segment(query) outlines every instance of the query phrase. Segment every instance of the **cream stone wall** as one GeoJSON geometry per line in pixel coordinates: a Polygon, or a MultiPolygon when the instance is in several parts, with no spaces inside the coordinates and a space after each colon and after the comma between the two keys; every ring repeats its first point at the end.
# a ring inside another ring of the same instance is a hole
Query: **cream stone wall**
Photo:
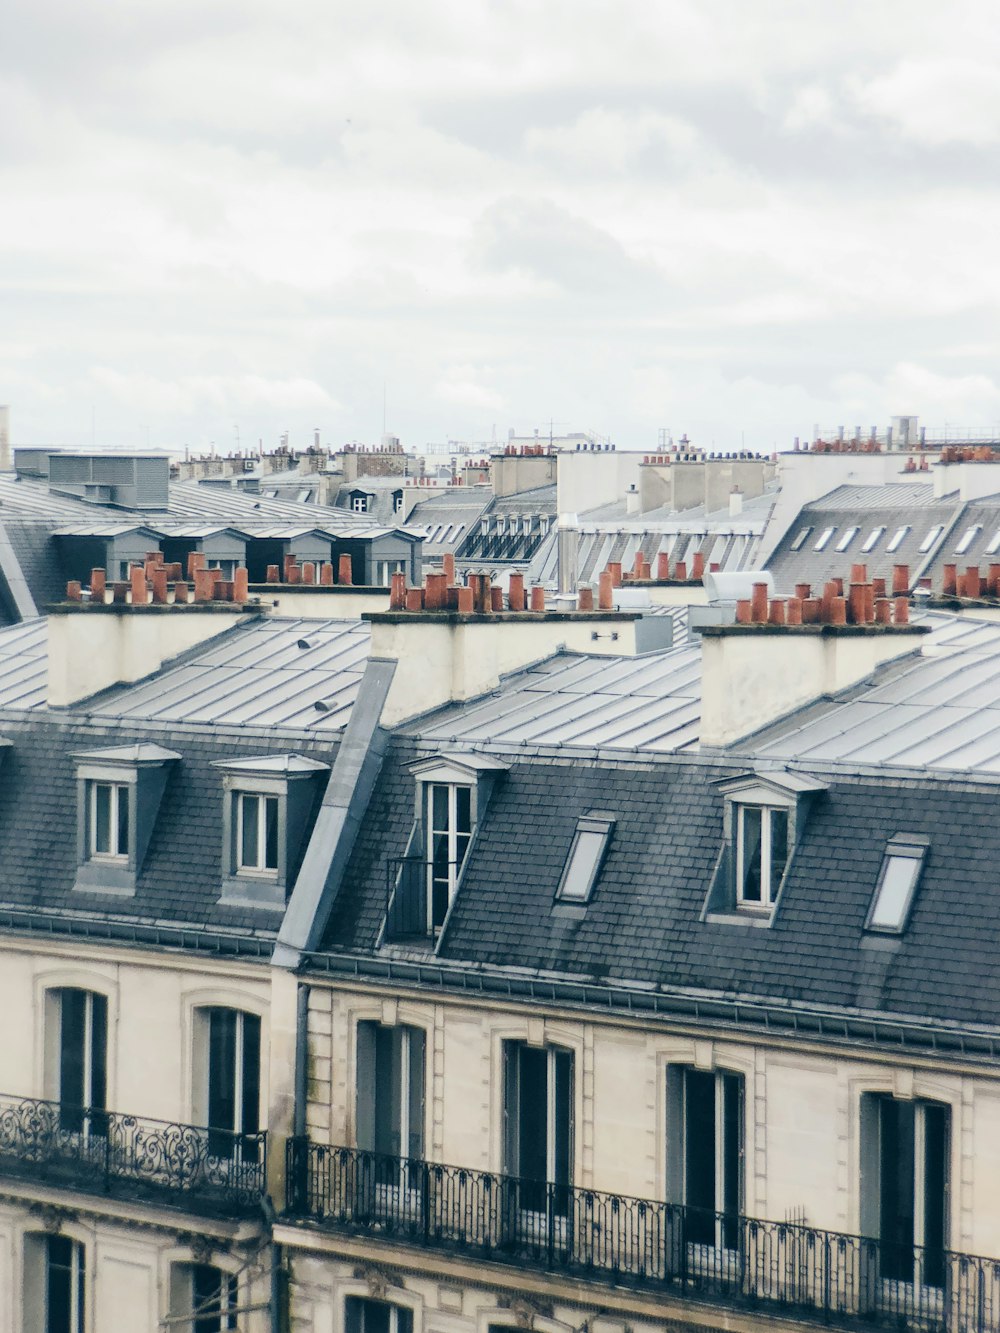
{"type": "Polygon", "coordinates": [[[1000,1255],[1000,1072],[987,1067],[764,1038],[747,1040],[682,1027],[487,1004],[451,998],[415,999],[314,984],[309,996],[309,1133],[318,1141],[353,1146],[356,1028],[361,1019],[417,1025],[427,1033],[428,1066],[425,1102],[425,1142],[430,1160],[481,1170],[503,1170],[502,1045],[506,1038],[570,1047],[575,1053],[574,1182],[581,1187],[662,1200],[666,1168],[666,1067],[676,1064],[743,1074],[745,1095],[744,1213],[776,1221],[801,1219],[813,1227],[856,1234],[860,1226],[860,1125],[862,1095],[881,1092],[945,1102],[951,1109],[951,1247],[971,1254],[1000,1255]]]}

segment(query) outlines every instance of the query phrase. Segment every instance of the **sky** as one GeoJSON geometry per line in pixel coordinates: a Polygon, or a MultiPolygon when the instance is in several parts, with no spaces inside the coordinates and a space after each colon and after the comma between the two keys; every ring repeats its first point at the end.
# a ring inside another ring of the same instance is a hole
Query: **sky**
{"type": "Polygon", "coordinates": [[[662,429],[709,447],[785,448],[815,428],[886,426],[891,414],[914,413],[929,427],[1000,428],[1000,171],[1000,30],[994,0],[370,0],[113,0],[6,0],[0,15],[0,403],[10,403],[13,443],[135,448],[273,447],[286,431],[291,445],[377,441],[385,426],[408,446],[590,429],[624,448],[654,449],[662,429]]]}

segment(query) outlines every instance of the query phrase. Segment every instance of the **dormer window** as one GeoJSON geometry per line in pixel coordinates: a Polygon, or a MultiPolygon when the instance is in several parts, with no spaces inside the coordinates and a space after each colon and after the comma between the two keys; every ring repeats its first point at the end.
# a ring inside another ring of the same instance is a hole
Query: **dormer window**
{"type": "Polygon", "coordinates": [[[719,784],[723,799],[723,844],[701,919],[769,926],[777,909],[794,850],[802,832],[811,802],[824,790],[826,785],[809,775],[785,770],[767,770],[730,778],[719,784]]]}
{"type": "Polygon", "coordinates": [[[351,508],[354,513],[366,513],[369,509],[370,496],[366,492],[354,491],[351,496],[351,508]]]}
{"type": "Polygon", "coordinates": [[[224,783],[222,893],[221,902],[282,909],[299,862],[306,826],[313,812],[317,790],[316,779],[328,770],[328,766],[302,755],[268,755],[214,763],[222,771],[224,783]]]}
{"type": "Polygon", "coordinates": [[[841,553],[846,551],[857,535],[859,531],[859,526],[853,526],[846,529],[844,533],[840,538],[835,547],[836,552],[841,553]]]}
{"type": "Polygon", "coordinates": [[[739,907],[752,909],[759,908],[770,909],[777,900],[778,892],[788,859],[789,811],[785,808],[740,803],[737,809],[736,899],[739,907]]]}
{"type": "Polygon", "coordinates": [[[818,552],[823,551],[836,531],[836,527],[831,526],[824,529],[821,533],[814,546],[814,550],[818,552]]]}
{"type": "Polygon", "coordinates": [[[383,939],[389,941],[403,939],[437,939],[445,927],[450,909],[458,894],[476,832],[486,808],[495,781],[507,768],[502,762],[483,755],[463,753],[427,759],[410,768],[416,780],[416,816],[404,856],[389,863],[389,896],[383,939]]]}
{"type": "Polygon", "coordinates": [[[132,896],[143,864],[170,769],[182,756],[154,744],[139,744],[74,754],[78,789],[78,863],[75,890],[132,896]]]}
{"type": "Polygon", "coordinates": [[[903,543],[910,531],[910,526],[906,525],[899,528],[895,531],[886,548],[887,553],[895,553],[903,543]]]}

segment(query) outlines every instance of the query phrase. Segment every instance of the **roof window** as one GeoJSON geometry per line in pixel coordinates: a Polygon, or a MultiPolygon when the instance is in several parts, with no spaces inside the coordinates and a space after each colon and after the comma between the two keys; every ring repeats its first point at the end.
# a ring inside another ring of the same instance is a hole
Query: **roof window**
{"type": "Polygon", "coordinates": [[[835,549],[838,552],[843,552],[847,550],[860,530],[858,526],[852,526],[847,529],[837,543],[835,549]]]}
{"type": "Polygon", "coordinates": [[[928,842],[905,835],[896,835],[888,844],[865,926],[866,930],[885,933],[901,933],[905,928],[928,848],[928,842]]]}
{"type": "Polygon", "coordinates": [[[988,544],[985,549],[985,554],[992,555],[996,553],[1000,548],[1000,529],[998,529],[988,544]]]}
{"type": "Polygon", "coordinates": [[[578,904],[588,903],[599,874],[615,823],[613,816],[592,812],[579,819],[556,894],[557,901],[578,904]]]}
{"type": "Polygon", "coordinates": [[[909,524],[899,528],[895,531],[886,548],[887,553],[894,553],[902,544],[911,530],[909,524]]]}
{"type": "Polygon", "coordinates": [[[953,550],[956,555],[962,555],[968,552],[969,548],[971,547],[982,527],[980,524],[975,524],[966,529],[961,538],[953,550]]]}
{"type": "Polygon", "coordinates": [[[861,549],[863,553],[867,553],[873,550],[887,529],[882,525],[872,530],[863,544],[861,549]]]}
{"type": "Polygon", "coordinates": [[[832,526],[822,531],[814,546],[814,551],[820,551],[824,550],[837,528],[832,526]]]}
{"type": "Polygon", "coordinates": [[[800,550],[805,543],[812,531],[812,527],[804,527],[799,531],[791,544],[790,549],[793,552],[800,550]]]}
{"type": "Polygon", "coordinates": [[[939,539],[944,530],[944,525],[937,525],[931,528],[921,543],[919,549],[921,553],[925,553],[929,551],[939,539]]]}

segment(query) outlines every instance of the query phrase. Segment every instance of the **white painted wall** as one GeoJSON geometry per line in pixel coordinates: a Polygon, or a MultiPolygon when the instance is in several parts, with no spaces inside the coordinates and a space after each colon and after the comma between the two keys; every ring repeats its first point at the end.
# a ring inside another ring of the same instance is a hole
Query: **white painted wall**
{"type": "Polygon", "coordinates": [[[631,486],[639,486],[641,464],[645,455],[639,452],[619,451],[581,451],[560,452],[557,457],[557,513],[579,513],[623,498],[631,486]]]}

